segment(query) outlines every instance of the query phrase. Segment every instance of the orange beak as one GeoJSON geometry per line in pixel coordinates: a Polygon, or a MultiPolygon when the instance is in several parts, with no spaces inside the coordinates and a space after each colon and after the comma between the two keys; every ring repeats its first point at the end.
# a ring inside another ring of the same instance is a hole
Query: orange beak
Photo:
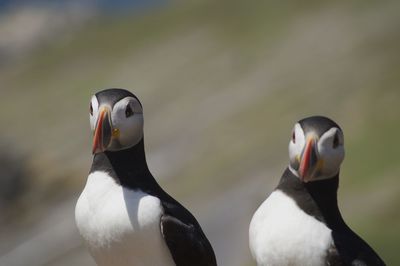
{"type": "Polygon", "coordinates": [[[310,181],[316,174],[318,170],[318,159],[316,147],[317,141],[314,137],[309,137],[306,143],[305,149],[304,149],[300,159],[299,173],[301,181],[306,182],[310,181]]]}
{"type": "Polygon", "coordinates": [[[103,107],[100,111],[99,116],[97,120],[94,132],[92,151],[93,154],[104,152],[110,144],[111,143],[112,131],[111,123],[110,118],[110,109],[107,107],[103,107]]]}

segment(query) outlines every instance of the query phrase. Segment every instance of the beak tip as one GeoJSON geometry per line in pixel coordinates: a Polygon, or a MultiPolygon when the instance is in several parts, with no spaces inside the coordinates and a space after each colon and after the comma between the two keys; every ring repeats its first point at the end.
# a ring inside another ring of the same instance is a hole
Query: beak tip
{"type": "Polygon", "coordinates": [[[98,143],[97,142],[96,140],[93,144],[92,149],[92,155],[94,155],[99,152],[100,148],[98,143]]]}
{"type": "Polygon", "coordinates": [[[306,182],[306,177],[304,173],[300,172],[299,173],[299,177],[301,182],[306,182]]]}
{"type": "Polygon", "coordinates": [[[101,147],[103,146],[99,145],[94,145],[92,149],[92,154],[94,155],[101,152],[104,152],[105,149],[101,147]]]}

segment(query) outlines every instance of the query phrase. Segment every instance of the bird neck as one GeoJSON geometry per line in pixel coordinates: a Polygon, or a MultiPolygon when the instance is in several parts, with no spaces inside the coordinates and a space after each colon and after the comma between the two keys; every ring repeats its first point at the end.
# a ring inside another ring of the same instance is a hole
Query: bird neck
{"type": "Polygon", "coordinates": [[[107,151],[95,154],[92,165],[91,172],[100,171],[105,171],[116,180],[116,182],[128,188],[146,190],[158,185],[154,178],[150,172],[146,160],[144,146],[144,141],[143,139],[137,144],[130,148],[118,151],[107,151]]]}
{"type": "Polygon", "coordinates": [[[339,229],[347,227],[343,219],[338,206],[337,196],[337,192],[339,183],[339,173],[333,177],[328,179],[315,181],[306,183],[303,183],[306,189],[315,202],[322,214],[328,226],[333,229],[339,229]]]}
{"type": "Polygon", "coordinates": [[[328,179],[315,181],[304,183],[287,168],[278,187],[293,198],[302,210],[318,219],[326,224],[329,228],[338,230],[347,228],[347,227],[342,217],[338,206],[337,197],[337,193],[339,182],[339,173],[333,177],[328,179]]]}

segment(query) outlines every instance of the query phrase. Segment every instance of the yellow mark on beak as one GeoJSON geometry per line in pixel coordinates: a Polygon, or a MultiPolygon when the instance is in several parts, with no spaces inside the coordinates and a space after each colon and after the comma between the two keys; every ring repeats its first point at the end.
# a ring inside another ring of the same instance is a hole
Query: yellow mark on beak
{"type": "Polygon", "coordinates": [[[120,136],[120,130],[118,128],[114,128],[112,132],[112,137],[117,138],[120,136]]]}
{"type": "Polygon", "coordinates": [[[296,157],[295,158],[298,163],[300,162],[300,155],[296,155],[296,157]]]}
{"type": "Polygon", "coordinates": [[[321,159],[319,160],[318,161],[316,167],[316,168],[318,171],[322,170],[324,163],[325,162],[321,159]]]}

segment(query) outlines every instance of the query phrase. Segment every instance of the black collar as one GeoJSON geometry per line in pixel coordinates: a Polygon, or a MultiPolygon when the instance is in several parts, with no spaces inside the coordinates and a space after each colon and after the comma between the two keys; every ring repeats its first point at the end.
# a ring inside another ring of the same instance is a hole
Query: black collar
{"type": "Polygon", "coordinates": [[[339,174],[333,177],[328,179],[304,183],[287,168],[284,173],[277,188],[293,198],[297,204],[303,211],[324,223],[333,230],[346,230],[347,228],[339,210],[337,202],[337,193],[339,181],[339,174]]]}
{"type": "Polygon", "coordinates": [[[113,152],[109,151],[95,154],[90,172],[91,173],[98,171],[105,171],[118,183],[125,187],[133,190],[138,189],[142,190],[142,191],[152,195],[160,193],[161,188],[160,187],[150,172],[146,160],[144,148],[144,140],[142,139],[139,143],[132,147],[127,149],[113,152]]]}

